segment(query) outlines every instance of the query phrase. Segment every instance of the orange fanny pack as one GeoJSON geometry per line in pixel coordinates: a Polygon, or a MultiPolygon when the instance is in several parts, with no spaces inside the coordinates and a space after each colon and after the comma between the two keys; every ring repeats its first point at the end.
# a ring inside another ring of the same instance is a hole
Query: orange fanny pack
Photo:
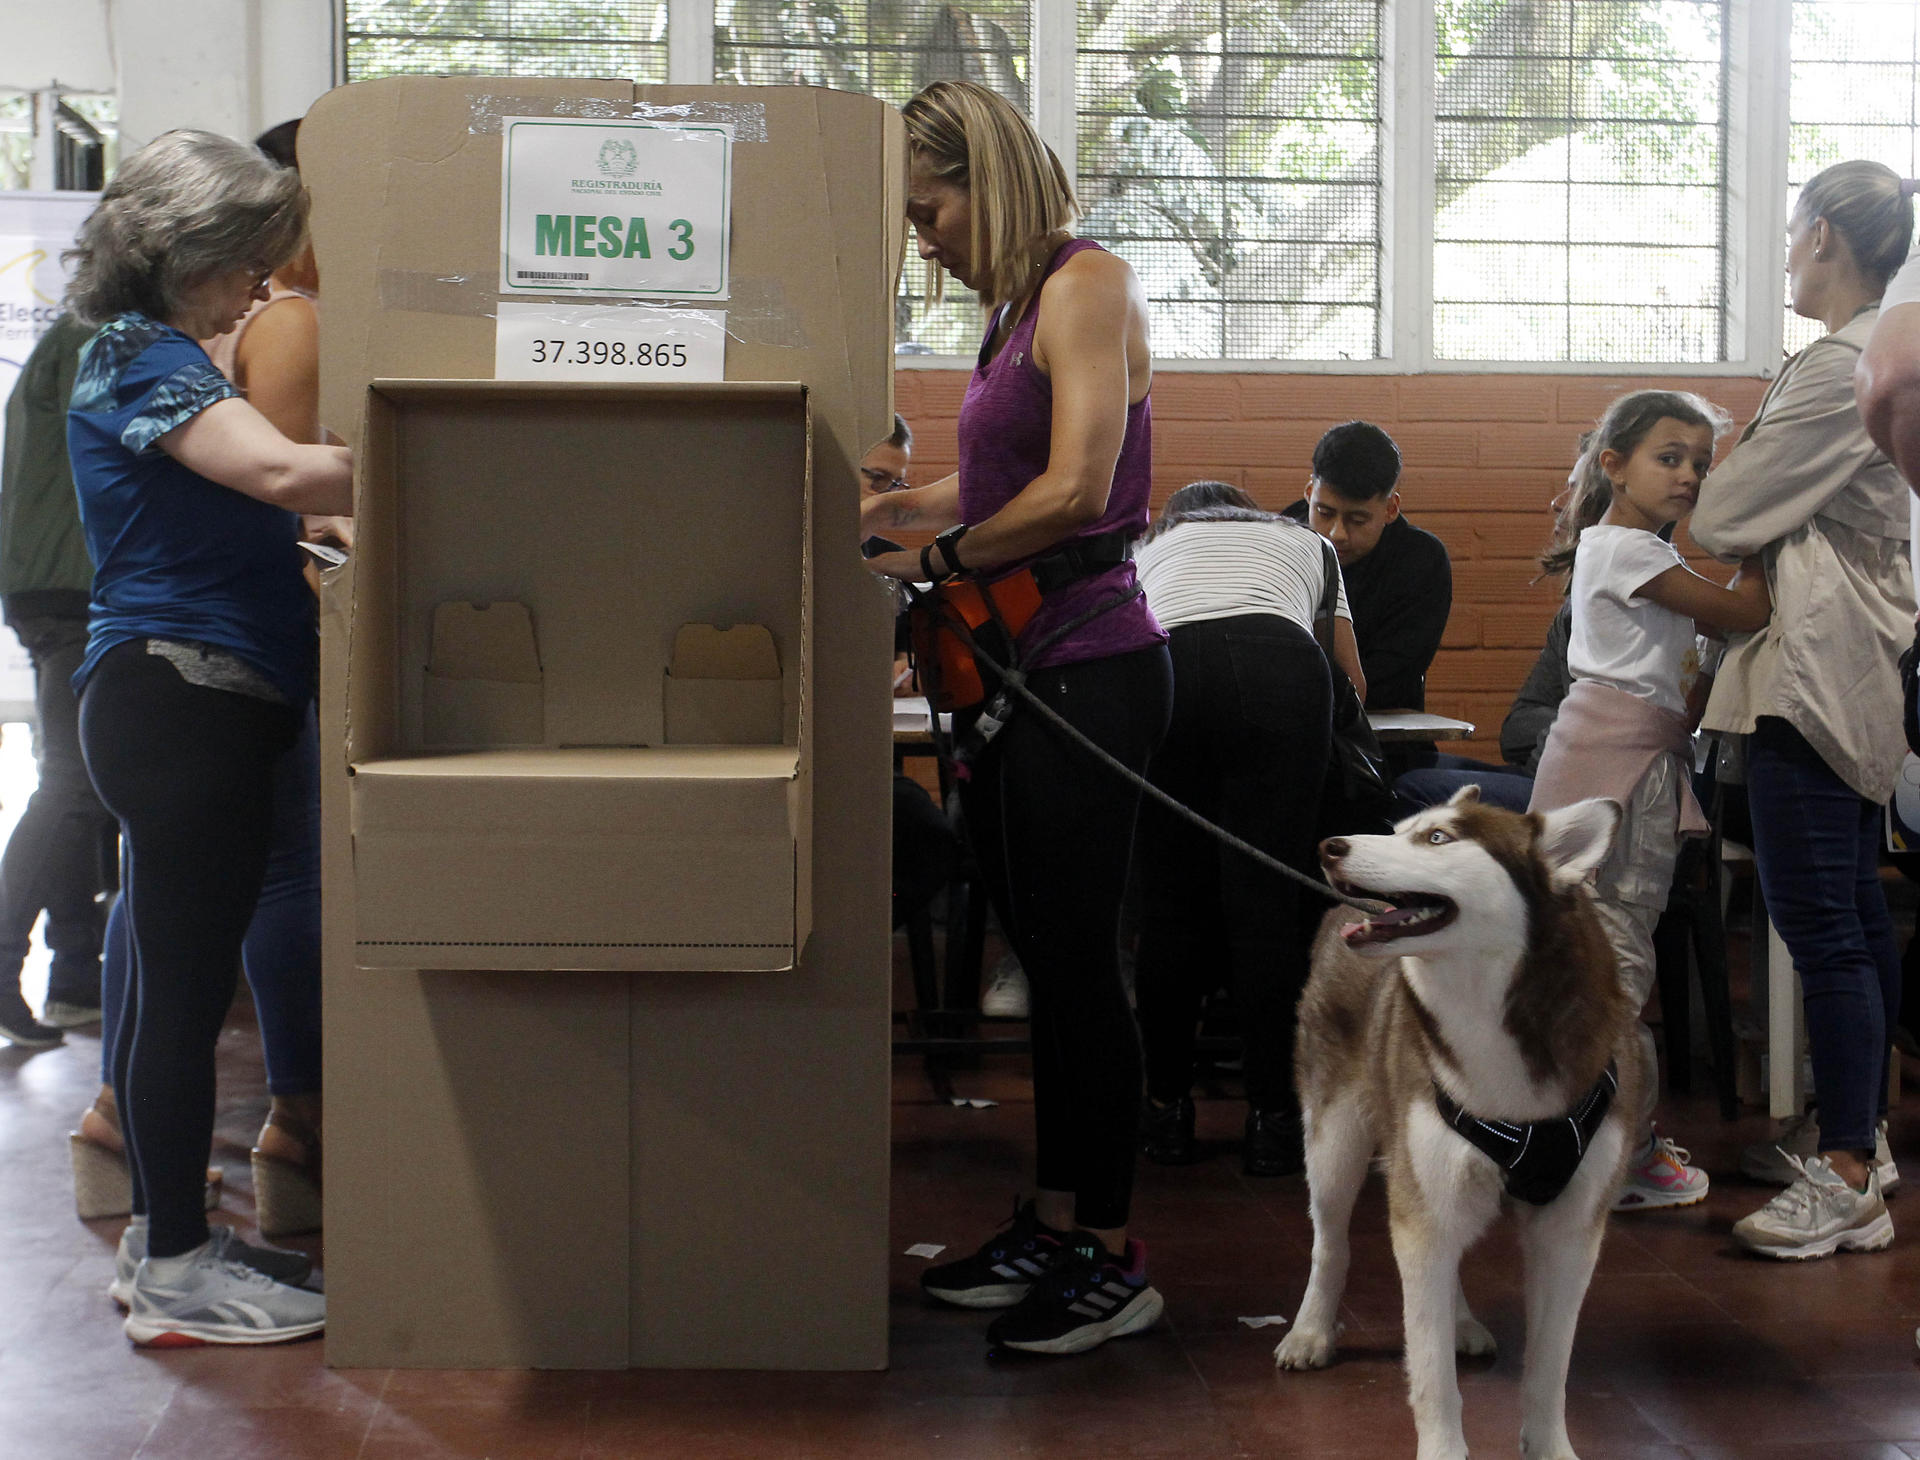
{"type": "Polygon", "coordinates": [[[974,654],[975,644],[1004,666],[1014,663],[1016,641],[1042,604],[1042,592],[1033,571],[1024,569],[990,583],[958,578],[917,594],[909,610],[909,629],[920,681],[935,712],[963,711],[983,703],[989,695],[988,680],[974,654]]]}

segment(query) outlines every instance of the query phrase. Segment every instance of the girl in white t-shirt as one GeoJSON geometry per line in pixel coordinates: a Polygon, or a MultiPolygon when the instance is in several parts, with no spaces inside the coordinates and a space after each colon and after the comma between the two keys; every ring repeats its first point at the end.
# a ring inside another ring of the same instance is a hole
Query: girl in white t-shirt
{"type": "MultiPolygon", "coordinates": [[[[1544,748],[1531,808],[1550,809],[1588,795],[1611,795],[1625,811],[1614,849],[1596,877],[1595,902],[1635,1006],[1643,1006],[1655,983],[1653,931],[1667,900],[1682,833],[1706,826],[1691,792],[1685,751],[1704,699],[1717,649],[1696,644],[1697,631],[1717,646],[1720,634],[1761,628],[1771,612],[1764,572],[1744,569],[1725,587],[1694,573],[1661,533],[1690,514],[1728,418],[1706,400],[1685,392],[1639,391],[1611,405],[1575,471],[1575,485],[1543,563],[1551,572],[1571,567],[1572,628],[1567,663],[1575,683],[1544,748]]],[[[1657,1090],[1654,1040],[1644,1023],[1639,1028],[1647,1075],[1640,1144],[1615,1210],[1691,1205],[1705,1198],[1709,1181],[1683,1150],[1655,1133],[1651,1118],[1657,1090]]]]}

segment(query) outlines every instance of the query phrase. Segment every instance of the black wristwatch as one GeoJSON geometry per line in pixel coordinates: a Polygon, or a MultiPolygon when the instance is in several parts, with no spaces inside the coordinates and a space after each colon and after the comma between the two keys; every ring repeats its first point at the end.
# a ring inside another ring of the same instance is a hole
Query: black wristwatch
{"type": "Polygon", "coordinates": [[[932,546],[938,549],[946,566],[948,578],[963,575],[966,570],[958,558],[957,549],[960,542],[970,530],[970,525],[962,523],[950,528],[937,535],[932,546]]]}

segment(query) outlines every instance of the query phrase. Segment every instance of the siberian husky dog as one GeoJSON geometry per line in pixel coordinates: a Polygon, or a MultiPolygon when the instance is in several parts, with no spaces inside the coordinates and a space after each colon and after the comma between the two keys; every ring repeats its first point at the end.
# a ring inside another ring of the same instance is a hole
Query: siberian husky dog
{"type": "Polygon", "coordinates": [[[1374,1155],[1384,1155],[1393,1248],[1403,1287],[1406,1357],[1420,1460],[1462,1460],[1466,1455],[1455,1353],[1491,1354],[1494,1338],[1470,1311],[1458,1277],[1462,1257],[1506,1206],[1520,1222],[1525,1261],[1526,1336],[1521,1453],[1536,1460],[1577,1460],[1565,1429],[1565,1389],[1575,1325],[1625,1163],[1646,1078],[1630,1005],[1584,884],[1605,859],[1621,818],[1615,802],[1594,800],[1546,814],[1516,814],[1480,803],[1475,786],[1381,834],[1323,841],[1320,859],[1334,887],[1391,904],[1391,911],[1364,916],[1344,906],[1327,915],[1299,1011],[1296,1069],[1304,1120],[1314,1239],[1310,1281],[1294,1325],[1275,1353],[1280,1368],[1312,1370],[1331,1361],[1349,1259],[1348,1220],[1374,1155]]]}

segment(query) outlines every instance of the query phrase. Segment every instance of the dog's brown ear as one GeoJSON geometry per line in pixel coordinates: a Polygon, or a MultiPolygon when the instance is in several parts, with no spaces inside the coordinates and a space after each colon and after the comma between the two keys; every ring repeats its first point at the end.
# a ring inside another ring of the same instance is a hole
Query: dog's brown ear
{"type": "Polygon", "coordinates": [[[1446,804],[1450,806],[1455,806],[1478,802],[1481,798],[1480,787],[1476,784],[1466,784],[1456,791],[1446,804]]]}
{"type": "Polygon", "coordinates": [[[1624,814],[1619,804],[1611,799],[1589,799],[1542,815],[1539,848],[1557,887],[1573,887],[1587,880],[1606,860],[1624,814]]]}

